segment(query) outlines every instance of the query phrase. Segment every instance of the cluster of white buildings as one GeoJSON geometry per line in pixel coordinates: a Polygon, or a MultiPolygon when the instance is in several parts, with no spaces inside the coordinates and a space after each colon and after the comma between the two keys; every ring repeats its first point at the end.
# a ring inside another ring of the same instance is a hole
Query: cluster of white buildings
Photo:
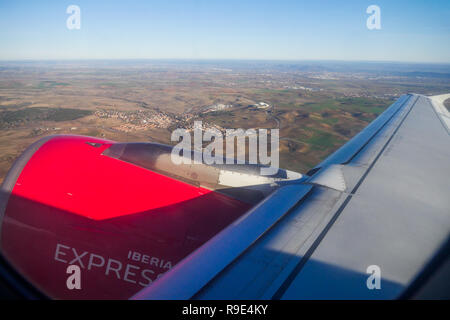
{"type": "Polygon", "coordinates": [[[267,109],[271,107],[268,103],[262,102],[260,102],[254,105],[251,106],[259,109],[267,109]]]}
{"type": "Polygon", "coordinates": [[[233,107],[233,105],[217,104],[216,104],[206,107],[204,112],[203,113],[213,112],[215,111],[219,111],[229,109],[233,107]]]}
{"type": "Polygon", "coordinates": [[[121,120],[127,124],[119,127],[125,130],[121,131],[143,130],[151,128],[167,128],[172,124],[174,120],[168,115],[164,113],[156,111],[128,111],[106,110],[98,110],[93,114],[96,116],[103,119],[108,118],[121,120]]]}

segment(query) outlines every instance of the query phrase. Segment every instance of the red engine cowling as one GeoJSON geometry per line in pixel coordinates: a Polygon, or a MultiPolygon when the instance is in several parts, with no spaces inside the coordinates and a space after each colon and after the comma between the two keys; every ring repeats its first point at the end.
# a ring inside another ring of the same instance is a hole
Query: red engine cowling
{"type": "Polygon", "coordinates": [[[2,185],[0,212],[0,238],[1,252],[17,270],[39,289],[52,298],[65,299],[123,299],[128,298],[153,281],[249,209],[250,205],[217,192],[187,183],[108,155],[104,152],[113,146],[114,142],[95,138],[78,136],[51,136],[43,139],[30,146],[16,162],[2,185]],[[66,271],[69,265],[79,265],[81,270],[81,289],[68,289],[66,282],[69,275],[66,271]]]}

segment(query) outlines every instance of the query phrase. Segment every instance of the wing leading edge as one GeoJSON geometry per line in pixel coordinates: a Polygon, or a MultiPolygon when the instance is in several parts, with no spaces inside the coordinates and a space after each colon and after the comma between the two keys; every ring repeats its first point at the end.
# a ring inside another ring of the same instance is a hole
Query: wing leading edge
{"type": "Polygon", "coordinates": [[[194,252],[153,284],[136,295],[136,299],[388,299],[400,297],[419,276],[446,241],[450,233],[450,200],[448,196],[450,164],[450,139],[445,120],[448,115],[441,100],[413,94],[402,97],[359,134],[311,171],[303,178],[279,189],[262,203],[194,252]],[[371,289],[367,286],[368,270],[377,266],[381,273],[381,289],[371,289]]]}

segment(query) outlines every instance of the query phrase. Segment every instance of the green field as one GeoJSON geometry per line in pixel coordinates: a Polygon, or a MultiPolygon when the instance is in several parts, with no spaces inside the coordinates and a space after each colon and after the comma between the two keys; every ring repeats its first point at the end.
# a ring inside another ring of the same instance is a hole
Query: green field
{"type": "Polygon", "coordinates": [[[31,108],[22,109],[11,111],[9,110],[0,112],[0,127],[1,129],[19,125],[25,124],[29,122],[42,121],[53,121],[57,122],[66,121],[70,121],[78,119],[86,116],[92,114],[92,111],[66,108],[54,108],[37,107],[31,108]]]}

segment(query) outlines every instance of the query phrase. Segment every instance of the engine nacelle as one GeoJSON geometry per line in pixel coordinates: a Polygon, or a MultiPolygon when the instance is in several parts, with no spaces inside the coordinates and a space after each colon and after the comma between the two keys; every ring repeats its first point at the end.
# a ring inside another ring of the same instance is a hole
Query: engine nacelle
{"type": "MultiPolygon", "coordinates": [[[[139,160],[139,154],[127,159],[110,150],[123,150],[124,146],[111,141],[88,137],[63,135],[43,138],[28,148],[11,168],[2,186],[0,197],[0,251],[22,275],[44,293],[53,298],[76,299],[127,299],[152,282],[248,210],[253,204],[199,184],[169,176],[160,170],[161,161],[139,160]],[[79,265],[81,272],[81,289],[69,289],[66,282],[69,276],[66,272],[69,265],[79,265]]],[[[149,144],[146,148],[147,155],[152,153],[149,144]]]]}

